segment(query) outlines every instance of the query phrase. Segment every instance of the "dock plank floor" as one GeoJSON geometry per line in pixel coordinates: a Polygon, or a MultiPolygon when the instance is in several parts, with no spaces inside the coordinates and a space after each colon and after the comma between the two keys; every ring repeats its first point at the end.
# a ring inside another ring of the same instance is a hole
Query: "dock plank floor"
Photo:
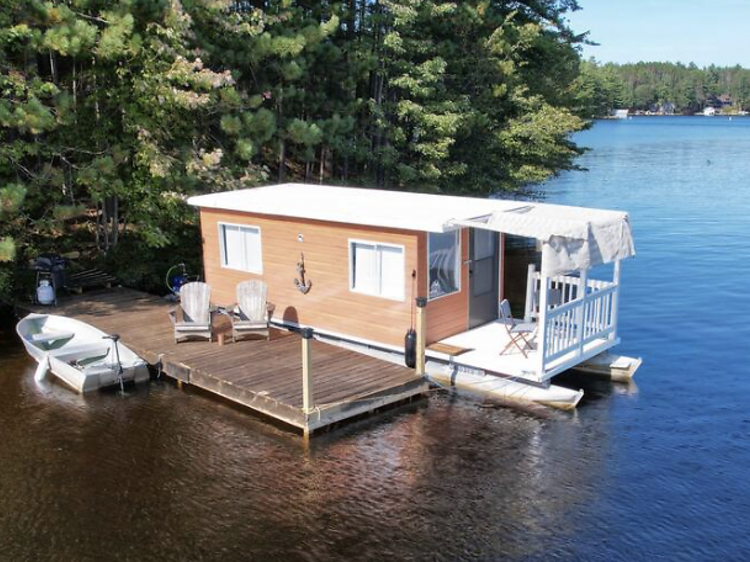
{"type": "Polygon", "coordinates": [[[302,407],[302,378],[301,339],[297,334],[274,328],[269,339],[246,339],[235,343],[227,336],[231,331],[228,319],[220,315],[214,316],[214,334],[225,334],[225,344],[203,341],[174,342],[172,325],[167,313],[174,305],[161,298],[127,288],[113,288],[63,298],[55,308],[18,304],[19,313],[32,312],[66,315],[91,324],[108,333],[119,333],[124,344],[153,364],[161,364],[164,373],[183,382],[196,386],[307,431],[312,431],[374,409],[424,393],[428,384],[410,369],[316,340],[312,341],[312,375],[315,403],[314,412],[303,412],[302,407]]]}

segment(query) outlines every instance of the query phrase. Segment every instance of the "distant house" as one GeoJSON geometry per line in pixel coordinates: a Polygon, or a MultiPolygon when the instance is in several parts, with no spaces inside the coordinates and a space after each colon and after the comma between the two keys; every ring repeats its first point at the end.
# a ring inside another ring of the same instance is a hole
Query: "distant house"
{"type": "Polygon", "coordinates": [[[614,109],[611,116],[617,119],[627,119],[629,115],[629,110],[627,109],[614,109]]]}
{"type": "Polygon", "coordinates": [[[664,103],[663,103],[661,107],[661,112],[666,115],[674,115],[675,111],[676,108],[674,103],[668,101],[664,103]]]}
{"type": "Polygon", "coordinates": [[[721,105],[722,108],[727,107],[733,106],[734,104],[734,100],[727,94],[723,94],[719,96],[718,96],[717,100],[721,105]]]}
{"type": "Polygon", "coordinates": [[[712,94],[707,97],[706,102],[706,107],[711,107],[717,110],[720,110],[724,108],[734,106],[734,101],[729,94],[722,94],[718,96],[712,94]]]}
{"type": "Polygon", "coordinates": [[[707,106],[703,111],[703,115],[706,116],[715,116],[716,114],[716,109],[711,106],[707,106]]]}
{"type": "Polygon", "coordinates": [[[675,111],[675,107],[674,103],[670,102],[666,102],[662,103],[656,103],[652,104],[646,112],[646,115],[674,115],[675,111]]]}

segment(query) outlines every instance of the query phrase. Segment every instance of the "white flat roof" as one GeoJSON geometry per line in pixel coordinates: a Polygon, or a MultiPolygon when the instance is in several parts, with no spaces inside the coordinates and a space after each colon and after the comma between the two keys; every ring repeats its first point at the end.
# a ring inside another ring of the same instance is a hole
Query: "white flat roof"
{"type": "MultiPolygon", "coordinates": [[[[496,213],[523,214],[527,220],[532,218],[549,223],[553,221],[563,230],[580,230],[596,222],[608,223],[627,219],[627,214],[622,212],[530,202],[485,198],[443,195],[308,184],[287,183],[262,187],[195,196],[188,199],[190,205],[204,208],[336,222],[350,224],[428,232],[442,232],[456,228],[452,221],[463,221],[496,213]]],[[[507,230],[513,234],[514,227],[507,230]]]]}

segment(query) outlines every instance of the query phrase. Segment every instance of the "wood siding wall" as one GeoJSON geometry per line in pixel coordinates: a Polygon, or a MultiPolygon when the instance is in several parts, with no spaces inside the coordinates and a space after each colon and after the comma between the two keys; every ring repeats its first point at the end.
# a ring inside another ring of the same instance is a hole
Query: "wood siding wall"
{"type": "MultiPolygon", "coordinates": [[[[401,347],[406,330],[410,327],[412,297],[427,295],[428,290],[427,233],[360,226],[320,221],[207,209],[200,209],[203,238],[204,275],[212,290],[212,302],[224,306],[234,302],[236,285],[243,280],[261,278],[267,282],[270,302],[275,304],[274,318],[296,324],[309,325],[318,329],[401,347]],[[352,292],[349,288],[349,239],[403,245],[404,249],[405,272],[404,279],[404,301],[397,301],[352,292]],[[263,273],[259,275],[222,267],[219,234],[219,222],[259,227],[261,231],[263,273]],[[297,275],[296,266],[302,251],[305,257],[306,278],[312,281],[312,289],[304,296],[293,283],[297,275]],[[411,271],[417,270],[416,295],[412,295],[411,271]],[[298,235],[303,235],[303,242],[298,241],[298,235]]],[[[465,262],[469,259],[469,230],[461,231],[461,291],[427,302],[427,344],[432,343],[467,330],[469,323],[469,269],[465,262]]],[[[501,236],[501,270],[503,266],[504,241],[501,236]]]]}
{"type": "Polygon", "coordinates": [[[236,285],[245,279],[262,278],[268,283],[268,300],[275,304],[274,318],[297,324],[309,325],[319,329],[402,347],[404,336],[410,324],[412,271],[417,269],[417,255],[420,233],[308,220],[207,209],[201,209],[201,224],[203,236],[204,276],[212,288],[212,302],[225,306],[234,302],[236,285]],[[404,245],[405,274],[404,279],[404,301],[398,301],[351,292],[349,288],[349,239],[404,245]],[[218,226],[222,222],[259,227],[261,231],[263,273],[259,275],[222,267],[218,226]],[[312,283],[312,289],[305,296],[296,287],[293,280],[298,277],[296,266],[302,251],[305,258],[306,276],[312,283]],[[304,241],[298,241],[298,235],[303,235],[304,241]]]}

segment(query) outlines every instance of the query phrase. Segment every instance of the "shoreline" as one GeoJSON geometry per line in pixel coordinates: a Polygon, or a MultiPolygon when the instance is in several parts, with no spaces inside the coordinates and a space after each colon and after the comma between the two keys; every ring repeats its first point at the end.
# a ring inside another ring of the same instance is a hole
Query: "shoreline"
{"type": "Polygon", "coordinates": [[[716,118],[749,118],[750,115],[728,114],[719,114],[711,116],[707,116],[702,114],[662,114],[640,115],[633,114],[635,115],[628,115],[627,119],[611,116],[601,116],[593,117],[594,120],[603,120],[622,121],[633,118],[655,118],[653,117],[664,118],[692,117],[701,118],[711,117],[716,118]]]}

